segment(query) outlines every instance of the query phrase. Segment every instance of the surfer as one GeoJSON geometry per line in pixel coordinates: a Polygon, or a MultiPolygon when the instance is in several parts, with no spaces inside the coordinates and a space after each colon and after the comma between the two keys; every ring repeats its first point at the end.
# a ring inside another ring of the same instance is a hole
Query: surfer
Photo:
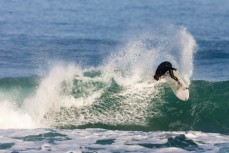
{"type": "Polygon", "coordinates": [[[178,82],[179,85],[180,83],[177,77],[174,75],[173,70],[175,70],[176,72],[177,68],[173,68],[171,63],[167,61],[164,62],[162,62],[158,67],[154,76],[154,79],[158,81],[159,80],[161,76],[165,75],[165,74],[168,70],[169,72],[170,77],[174,79],[174,80],[178,82]]]}

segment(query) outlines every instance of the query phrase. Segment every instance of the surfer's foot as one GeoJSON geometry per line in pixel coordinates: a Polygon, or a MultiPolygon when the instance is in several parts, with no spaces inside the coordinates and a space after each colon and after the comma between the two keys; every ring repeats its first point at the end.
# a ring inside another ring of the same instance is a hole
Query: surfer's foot
{"type": "Polygon", "coordinates": [[[178,81],[178,86],[181,87],[183,85],[179,82],[178,81]]]}
{"type": "Polygon", "coordinates": [[[184,89],[182,90],[185,90],[190,89],[187,87],[184,89]]]}

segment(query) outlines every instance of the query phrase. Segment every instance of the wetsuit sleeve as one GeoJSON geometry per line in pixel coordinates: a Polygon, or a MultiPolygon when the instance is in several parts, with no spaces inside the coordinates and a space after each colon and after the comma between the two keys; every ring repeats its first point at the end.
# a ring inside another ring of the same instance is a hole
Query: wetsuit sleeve
{"type": "Polygon", "coordinates": [[[176,70],[176,68],[171,68],[173,67],[169,68],[169,70],[176,70]]]}
{"type": "MultiPolygon", "coordinates": [[[[178,81],[178,79],[175,75],[174,77],[174,74],[172,70],[169,70],[169,73],[171,77],[172,78],[177,81],[178,81]]],[[[173,67],[173,69],[174,69],[174,68],[173,67]]]]}

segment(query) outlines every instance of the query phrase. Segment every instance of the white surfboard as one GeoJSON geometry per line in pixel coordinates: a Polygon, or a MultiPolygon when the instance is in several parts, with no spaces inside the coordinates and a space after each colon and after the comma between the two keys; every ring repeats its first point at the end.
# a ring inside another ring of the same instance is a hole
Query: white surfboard
{"type": "Polygon", "coordinates": [[[187,101],[189,98],[189,91],[188,87],[185,83],[182,78],[175,74],[177,73],[174,71],[173,71],[175,76],[177,77],[180,83],[179,85],[178,82],[171,78],[168,73],[167,73],[165,78],[166,80],[169,84],[172,90],[176,96],[178,98],[183,101],[187,101]]]}

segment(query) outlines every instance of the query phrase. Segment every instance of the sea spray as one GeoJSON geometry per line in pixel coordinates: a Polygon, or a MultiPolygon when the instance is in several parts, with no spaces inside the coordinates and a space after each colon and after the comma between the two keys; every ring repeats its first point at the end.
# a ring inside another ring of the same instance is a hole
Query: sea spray
{"type": "Polygon", "coordinates": [[[52,123],[53,120],[47,120],[49,121],[44,120],[45,115],[49,112],[55,111],[59,111],[62,106],[68,107],[74,104],[77,105],[77,103],[72,102],[72,98],[71,97],[67,97],[67,99],[60,94],[61,88],[61,83],[64,81],[74,80],[73,79],[75,75],[76,74],[80,75],[81,70],[77,67],[72,65],[71,64],[67,66],[65,65],[60,65],[58,64],[54,67],[53,67],[47,76],[43,78],[36,92],[36,95],[32,97],[25,100],[24,110],[25,109],[29,110],[28,111],[36,121],[37,122],[41,124],[41,126],[49,127],[52,123]]]}
{"type": "MultiPolygon", "coordinates": [[[[116,71],[124,75],[128,75],[129,77],[133,77],[141,79],[146,79],[143,77],[147,77],[147,79],[150,79],[156,70],[157,66],[164,61],[170,61],[173,65],[173,66],[178,68],[179,73],[181,77],[185,78],[186,83],[190,86],[190,79],[192,75],[193,71],[193,57],[196,50],[196,44],[195,40],[185,27],[177,27],[172,25],[162,29],[155,31],[143,33],[143,34],[137,37],[131,38],[124,47],[111,54],[109,58],[105,59],[105,62],[103,70],[108,71],[116,71]]],[[[127,83],[130,83],[130,81],[123,81],[127,83]]]]}
{"type": "Polygon", "coordinates": [[[167,60],[172,62],[174,66],[178,68],[181,75],[186,76],[189,81],[192,73],[192,56],[194,52],[195,42],[192,36],[184,28],[174,27],[166,29],[162,32],[156,32],[145,34],[136,38],[131,39],[124,47],[113,53],[105,60],[102,65],[93,68],[83,68],[79,65],[71,64],[55,64],[45,76],[41,78],[39,83],[34,91],[35,93],[23,99],[22,104],[12,109],[22,115],[28,116],[32,121],[34,127],[65,127],[70,125],[75,126],[90,124],[125,125],[147,126],[149,119],[154,117],[163,115],[160,109],[164,103],[161,99],[164,93],[162,83],[153,81],[153,75],[157,67],[160,62],[167,60]],[[181,65],[187,65],[183,68],[181,65]]]}
{"type": "Polygon", "coordinates": [[[34,122],[34,118],[32,118],[28,111],[22,108],[24,105],[25,100],[34,95],[36,88],[38,84],[39,80],[37,76],[32,76],[28,77],[21,77],[11,78],[13,77],[5,78],[1,78],[0,81],[1,86],[0,87],[0,106],[1,104],[0,111],[0,129],[17,128],[33,128],[40,127],[34,122]]]}
{"type": "MultiPolygon", "coordinates": [[[[154,94],[158,93],[154,87],[155,85],[148,82],[136,82],[135,84],[127,85],[118,84],[115,80],[115,77],[107,78],[109,77],[102,73],[98,76],[94,77],[88,75],[89,72],[95,76],[97,72],[93,70],[88,71],[82,70],[75,71],[77,66],[70,68],[67,65],[65,70],[61,65],[51,70],[50,73],[41,83],[37,91],[37,93],[32,99],[28,99],[26,106],[29,110],[30,114],[39,122],[46,126],[62,126],[71,124],[76,126],[90,123],[119,124],[145,124],[146,118],[147,118],[148,106],[154,94]],[[65,73],[70,71],[74,71],[74,73],[65,73]],[[64,70],[65,74],[61,71],[64,70]]],[[[115,76],[113,74],[109,76],[115,76]]]]}
{"type": "Polygon", "coordinates": [[[180,68],[180,74],[183,78],[185,82],[189,87],[190,84],[190,77],[192,76],[193,72],[193,58],[195,51],[196,53],[196,48],[197,46],[195,40],[189,32],[187,32],[186,28],[183,28],[179,33],[179,39],[178,43],[180,43],[180,56],[181,56],[179,60],[180,60],[179,66],[180,68]]]}
{"type": "Polygon", "coordinates": [[[24,128],[28,129],[33,128],[39,127],[38,126],[34,121],[32,117],[26,112],[20,108],[16,107],[12,102],[8,101],[3,101],[2,103],[1,101],[0,114],[0,128],[3,129],[7,129],[12,128],[10,129],[19,128],[24,128]]]}

